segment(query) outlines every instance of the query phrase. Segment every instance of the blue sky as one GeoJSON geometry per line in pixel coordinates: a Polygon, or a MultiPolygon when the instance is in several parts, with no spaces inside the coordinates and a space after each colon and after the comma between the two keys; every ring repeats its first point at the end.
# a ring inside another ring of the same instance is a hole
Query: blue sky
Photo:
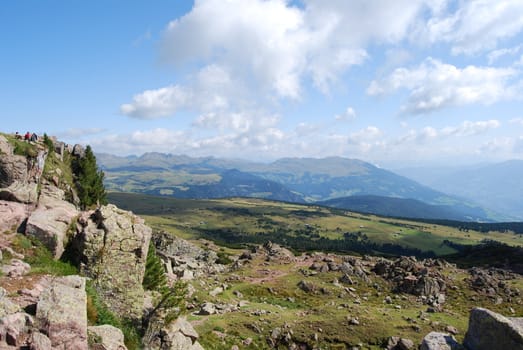
{"type": "Polygon", "coordinates": [[[172,1],[104,0],[5,0],[0,3],[0,107],[3,132],[45,132],[69,143],[91,144],[95,151],[124,155],[154,151],[195,156],[213,156],[267,161],[283,157],[313,157],[338,156],[357,158],[390,167],[413,165],[473,163],[523,158],[523,2],[519,0],[328,0],[224,0],[172,1]]]}

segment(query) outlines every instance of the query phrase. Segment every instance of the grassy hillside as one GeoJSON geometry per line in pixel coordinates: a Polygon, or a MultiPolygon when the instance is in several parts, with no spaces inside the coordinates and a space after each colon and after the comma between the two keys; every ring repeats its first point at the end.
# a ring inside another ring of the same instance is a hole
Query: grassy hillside
{"type": "Polygon", "coordinates": [[[262,243],[269,240],[288,246],[298,251],[319,250],[365,254],[439,256],[456,253],[458,249],[444,242],[449,241],[455,244],[468,245],[478,244],[485,239],[498,241],[510,245],[523,245],[523,238],[512,233],[492,231],[482,232],[472,230],[464,231],[457,227],[374,216],[317,206],[303,205],[246,198],[239,198],[212,200],[192,200],[124,193],[109,193],[109,201],[124,209],[130,210],[146,218],[147,222],[155,228],[165,230],[186,238],[207,238],[229,246],[237,246],[250,243],[262,243]]]}

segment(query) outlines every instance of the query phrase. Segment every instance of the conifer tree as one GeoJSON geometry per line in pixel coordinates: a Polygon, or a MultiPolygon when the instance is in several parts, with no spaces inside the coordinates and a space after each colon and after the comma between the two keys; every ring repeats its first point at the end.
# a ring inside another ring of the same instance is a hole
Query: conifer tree
{"type": "Polygon", "coordinates": [[[103,183],[104,175],[103,171],[98,170],[96,162],[96,158],[90,146],[87,145],[84,156],[78,159],[74,167],[77,178],[78,195],[80,200],[80,204],[82,208],[88,208],[97,204],[107,204],[105,187],[103,183]]]}

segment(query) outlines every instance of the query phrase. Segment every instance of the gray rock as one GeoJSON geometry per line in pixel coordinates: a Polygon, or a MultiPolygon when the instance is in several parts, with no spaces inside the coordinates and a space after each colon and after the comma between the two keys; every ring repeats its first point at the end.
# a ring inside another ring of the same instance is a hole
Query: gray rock
{"type": "Polygon", "coordinates": [[[41,332],[47,335],[51,341],[53,347],[63,349],[83,349],[87,350],[87,324],[86,303],[85,278],[78,276],[68,276],[54,279],[48,288],[41,293],[39,301],[37,305],[36,320],[37,325],[41,332]]]}
{"type": "Polygon", "coordinates": [[[33,332],[29,340],[29,349],[32,350],[48,350],[52,348],[52,344],[50,339],[45,335],[39,332],[33,332]]]}
{"type": "Polygon", "coordinates": [[[187,321],[185,317],[181,317],[166,327],[160,326],[163,322],[150,324],[144,337],[144,347],[151,350],[204,350],[197,340],[198,335],[190,323],[187,321]]]}
{"type": "Polygon", "coordinates": [[[16,304],[11,301],[7,296],[7,292],[4,288],[0,287],[0,318],[2,318],[6,316],[7,315],[15,313],[19,311],[20,311],[20,306],[16,304]]]}
{"type": "Polygon", "coordinates": [[[3,341],[12,346],[19,346],[29,329],[33,324],[33,320],[31,316],[25,313],[21,312],[16,313],[7,315],[0,319],[0,341],[3,341]]]}
{"type": "Polygon", "coordinates": [[[486,309],[480,308],[476,308],[471,311],[469,321],[469,327],[464,340],[464,345],[471,350],[501,349],[522,350],[523,348],[523,318],[508,318],[486,309]]]}
{"type": "Polygon", "coordinates": [[[119,209],[113,205],[108,205],[90,213],[85,213],[79,218],[79,222],[83,225],[72,242],[81,263],[81,272],[87,276],[93,278],[94,285],[102,299],[111,310],[122,317],[137,319],[141,317],[144,304],[144,293],[142,282],[145,270],[145,265],[152,229],[145,225],[143,220],[130,212],[119,209]]]}
{"type": "Polygon", "coordinates": [[[21,260],[17,259],[11,259],[9,263],[1,266],[1,269],[2,273],[10,277],[19,277],[25,275],[30,271],[31,267],[30,265],[21,260]]]}
{"type": "Polygon", "coordinates": [[[5,232],[16,232],[19,226],[20,226],[27,216],[26,211],[26,206],[21,203],[0,200],[0,234],[3,234],[5,232]]]}
{"type": "Polygon", "coordinates": [[[435,332],[431,332],[425,336],[420,346],[420,350],[462,350],[463,348],[454,338],[452,335],[443,333],[435,332]]]}
{"type": "Polygon", "coordinates": [[[54,187],[54,191],[48,187],[46,194],[41,194],[37,209],[30,215],[26,227],[26,234],[38,238],[52,253],[55,259],[59,259],[64,250],[64,247],[67,243],[67,232],[72,222],[79,214],[75,206],[68,202],[61,199],[63,196],[63,191],[54,187]]]}
{"type": "Polygon", "coordinates": [[[185,336],[191,338],[192,341],[196,341],[199,337],[198,333],[195,331],[191,324],[187,321],[186,317],[179,317],[176,321],[172,323],[169,327],[170,332],[179,332],[183,334],[185,336]]]}
{"type": "Polygon", "coordinates": [[[72,151],[72,155],[79,158],[83,158],[85,155],[85,150],[83,146],[79,144],[75,144],[72,151]]]}
{"type": "Polygon", "coordinates": [[[101,344],[105,350],[128,350],[124,343],[124,335],[121,330],[113,326],[109,325],[101,325],[99,326],[92,326],[87,328],[88,336],[92,341],[91,343],[97,344],[101,344]]]}
{"type": "Polygon", "coordinates": [[[414,349],[414,343],[412,340],[404,338],[401,338],[398,344],[398,348],[401,350],[409,350],[414,349]]]}
{"type": "Polygon", "coordinates": [[[33,182],[28,182],[14,181],[12,184],[4,188],[0,188],[0,199],[19,202],[29,204],[36,203],[38,199],[38,187],[37,183],[33,182]]]}
{"type": "Polygon", "coordinates": [[[216,307],[213,303],[211,303],[207,302],[202,305],[198,314],[201,315],[212,315],[216,313],[217,312],[216,307]]]}

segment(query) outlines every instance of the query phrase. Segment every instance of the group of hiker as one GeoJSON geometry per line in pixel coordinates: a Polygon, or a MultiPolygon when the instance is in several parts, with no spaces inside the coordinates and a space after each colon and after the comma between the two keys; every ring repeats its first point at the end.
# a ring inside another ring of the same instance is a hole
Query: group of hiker
{"type": "Polygon", "coordinates": [[[30,133],[28,130],[25,135],[22,138],[22,135],[17,132],[15,133],[15,137],[20,140],[23,139],[28,142],[34,142],[38,141],[38,135],[35,133],[30,133]]]}

